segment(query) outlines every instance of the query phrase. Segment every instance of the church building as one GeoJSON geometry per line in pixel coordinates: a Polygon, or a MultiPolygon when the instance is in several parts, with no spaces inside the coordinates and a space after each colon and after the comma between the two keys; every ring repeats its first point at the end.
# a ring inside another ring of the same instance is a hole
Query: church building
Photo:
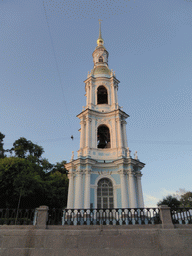
{"type": "Polygon", "coordinates": [[[139,161],[137,155],[137,151],[134,155],[134,158],[131,157],[127,142],[126,127],[126,119],[130,116],[121,109],[118,103],[118,98],[117,93],[120,81],[116,77],[115,72],[108,67],[108,60],[109,54],[104,45],[104,41],[101,34],[101,24],[99,24],[99,37],[97,41],[97,45],[92,55],[93,57],[94,67],[88,74],[87,79],[84,81],[86,94],[86,105],[81,113],[76,116],[80,119],[80,146],[77,159],[72,155],[70,162],[65,165],[68,172],[69,184],[67,209],[91,209],[95,208],[99,209],[108,208],[143,208],[144,204],[141,181],[142,176],[141,171],[145,164],[139,161]]]}

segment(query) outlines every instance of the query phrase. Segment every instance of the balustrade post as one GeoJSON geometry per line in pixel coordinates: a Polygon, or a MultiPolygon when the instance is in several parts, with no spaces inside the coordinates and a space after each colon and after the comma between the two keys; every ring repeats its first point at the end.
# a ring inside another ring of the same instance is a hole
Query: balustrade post
{"type": "Polygon", "coordinates": [[[46,229],[47,227],[48,213],[49,207],[47,206],[41,206],[35,210],[37,210],[37,218],[36,227],[39,229],[46,229]]]}
{"type": "Polygon", "coordinates": [[[160,218],[162,222],[162,228],[165,229],[173,229],[174,227],[174,225],[173,225],[171,216],[170,207],[169,207],[166,205],[162,205],[158,208],[160,208],[160,218]]]}

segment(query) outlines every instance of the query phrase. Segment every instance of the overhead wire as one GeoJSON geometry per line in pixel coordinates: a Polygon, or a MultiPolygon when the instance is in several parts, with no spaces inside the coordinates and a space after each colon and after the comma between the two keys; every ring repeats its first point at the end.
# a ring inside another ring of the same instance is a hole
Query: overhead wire
{"type": "MultiPolygon", "coordinates": [[[[55,61],[57,71],[59,79],[59,83],[61,88],[63,98],[66,111],[66,115],[67,115],[68,122],[70,129],[70,131],[72,131],[72,127],[70,121],[69,113],[66,101],[64,94],[64,90],[62,84],[61,77],[58,65],[57,58],[55,52],[53,41],[50,28],[49,23],[48,17],[47,14],[45,4],[43,0],[43,5],[46,21],[48,29],[49,34],[52,47],[52,49],[55,61]]],[[[71,139],[73,140],[73,135],[71,135],[71,139]]]]}

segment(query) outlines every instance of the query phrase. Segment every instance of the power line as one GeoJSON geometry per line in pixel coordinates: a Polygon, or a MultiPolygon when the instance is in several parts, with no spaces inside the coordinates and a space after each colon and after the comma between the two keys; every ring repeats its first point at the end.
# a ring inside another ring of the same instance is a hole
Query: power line
{"type": "MultiPolygon", "coordinates": [[[[152,141],[136,140],[128,140],[129,143],[136,144],[144,144],[148,145],[146,144],[163,145],[182,145],[186,146],[184,145],[192,146],[192,141],[152,141]]],[[[66,137],[55,138],[51,138],[43,140],[35,140],[39,142],[37,143],[48,142],[54,142],[64,140],[70,140],[71,138],[72,137],[64,136],[66,137]]],[[[80,136],[73,138],[73,140],[77,140],[78,139],[79,141],[80,137],[80,136]]],[[[4,142],[4,144],[9,145],[14,143],[7,142],[9,143],[4,142]]]]}
{"type": "Polygon", "coordinates": [[[58,73],[59,81],[61,89],[64,102],[66,110],[68,121],[69,126],[71,131],[72,131],[72,127],[70,121],[69,114],[65,98],[64,93],[63,87],[62,85],[60,72],[58,66],[58,64],[55,52],[53,41],[51,34],[49,23],[47,15],[45,5],[43,0],[43,4],[45,16],[48,28],[50,39],[52,47],[54,57],[57,71],[58,73]]]}

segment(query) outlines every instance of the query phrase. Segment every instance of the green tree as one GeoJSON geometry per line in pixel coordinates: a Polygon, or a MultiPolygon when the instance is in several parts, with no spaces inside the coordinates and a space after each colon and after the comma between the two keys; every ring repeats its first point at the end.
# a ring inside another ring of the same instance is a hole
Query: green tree
{"type": "Polygon", "coordinates": [[[30,162],[38,165],[38,168],[42,168],[45,172],[51,171],[53,166],[48,160],[42,157],[42,155],[44,152],[44,150],[42,146],[37,145],[23,137],[19,138],[21,139],[16,140],[13,144],[13,146],[10,151],[15,154],[15,157],[23,158],[29,160],[30,162]]]}
{"type": "Polygon", "coordinates": [[[13,143],[13,148],[10,150],[15,152],[15,156],[21,158],[27,158],[32,162],[39,162],[44,152],[43,148],[40,146],[35,144],[23,137],[21,137],[21,138],[17,140],[13,143]]]}
{"type": "Polygon", "coordinates": [[[43,205],[47,205],[53,208],[61,208],[66,206],[67,202],[67,197],[68,183],[67,172],[64,166],[65,162],[66,161],[58,162],[54,165],[52,164],[46,159],[42,157],[44,150],[41,146],[35,144],[23,137],[22,137],[13,143],[13,147],[9,151],[15,155],[12,157],[0,158],[0,208],[8,207],[9,208],[16,208],[19,202],[21,208],[34,208],[43,205]]]}
{"type": "Polygon", "coordinates": [[[171,195],[166,196],[168,197],[163,198],[163,200],[160,200],[157,204],[158,206],[163,205],[168,205],[170,207],[179,207],[180,205],[180,201],[175,197],[171,195]]]}
{"type": "Polygon", "coordinates": [[[62,208],[66,207],[67,203],[67,198],[68,184],[68,180],[67,175],[62,173],[59,171],[55,171],[52,173],[51,171],[48,175],[46,179],[46,205],[50,207],[51,208],[62,208]]]}
{"type": "Polygon", "coordinates": [[[3,147],[4,143],[3,145],[3,140],[5,137],[5,135],[0,132],[0,158],[4,158],[5,156],[4,152],[5,152],[4,148],[3,147]]]}
{"type": "Polygon", "coordinates": [[[181,207],[192,207],[192,192],[186,192],[185,194],[181,195],[180,204],[181,202],[181,207]]]}
{"type": "Polygon", "coordinates": [[[11,208],[16,208],[18,204],[19,198],[22,197],[21,204],[21,208],[33,208],[43,204],[44,198],[43,181],[38,173],[39,169],[37,165],[28,161],[30,160],[14,157],[7,157],[0,160],[0,207],[2,208],[6,207],[11,208]]]}
{"type": "Polygon", "coordinates": [[[63,174],[67,174],[67,170],[66,170],[64,165],[66,164],[66,161],[60,161],[62,162],[58,162],[54,165],[52,170],[50,171],[53,173],[57,171],[58,171],[63,174]]]}

